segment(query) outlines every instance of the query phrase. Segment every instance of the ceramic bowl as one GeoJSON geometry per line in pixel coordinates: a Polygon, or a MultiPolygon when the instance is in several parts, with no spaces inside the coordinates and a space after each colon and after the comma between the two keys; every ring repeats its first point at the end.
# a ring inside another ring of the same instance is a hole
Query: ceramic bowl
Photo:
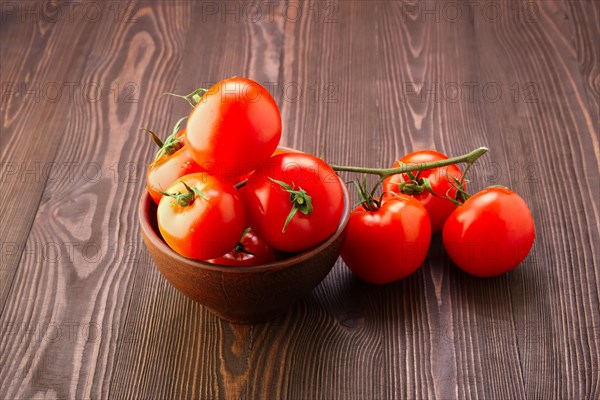
{"type": "Polygon", "coordinates": [[[139,203],[139,219],[142,236],[150,255],[158,269],[171,285],[181,293],[200,303],[215,315],[223,319],[238,323],[253,323],[265,321],[276,317],[286,312],[292,305],[305,296],[323,280],[333,267],[340,253],[350,213],[350,198],[345,184],[341,182],[344,192],[344,211],[336,232],[324,242],[309,250],[269,264],[250,267],[235,267],[221,266],[186,258],[173,251],[162,239],[157,226],[156,213],[157,206],[145,189],[139,203]]]}

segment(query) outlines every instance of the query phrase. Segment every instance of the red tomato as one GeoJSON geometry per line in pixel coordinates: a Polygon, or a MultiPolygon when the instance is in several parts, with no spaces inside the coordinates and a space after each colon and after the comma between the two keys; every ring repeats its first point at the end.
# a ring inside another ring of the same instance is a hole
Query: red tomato
{"type": "Polygon", "coordinates": [[[506,188],[492,187],[478,192],[467,200],[452,213],[447,220],[442,233],[444,246],[452,261],[466,272],[479,277],[490,277],[500,275],[517,267],[529,253],[535,237],[533,218],[527,205],[520,196],[506,188]]]}
{"type": "Polygon", "coordinates": [[[232,266],[251,266],[268,264],[276,261],[276,256],[273,250],[267,244],[251,231],[245,233],[236,247],[228,253],[216,259],[208,260],[208,262],[221,265],[232,266]]]}
{"type": "MultiPolygon", "coordinates": [[[[458,166],[454,165],[412,173],[419,179],[424,178],[428,179],[434,192],[439,196],[444,197],[448,194],[452,199],[457,195],[450,175],[460,180],[463,174],[458,166]]],[[[435,196],[425,189],[422,193],[418,194],[405,193],[413,196],[424,206],[429,215],[432,226],[432,232],[436,233],[441,231],[447,218],[455,209],[456,205],[447,199],[435,196]]],[[[402,163],[409,165],[413,165],[428,162],[449,159],[446,155],[430,150],[424,150],[410,153],[394,163],[392,168],[400,167],[402,163]]],[[[385,179],[384,184],[384,191],[400,193],[398,185],[404,182],[410,182],[409,174],[403,174],[399,175],[394,175],[385,179]]]]}
{"type": "MultiPolygon", "coordinates": [[[[282,147],[277,147],[272,156],[281,155],[279,154],[298,153],[304,153],[300,151],[295,149],[282,147]]],[[[245,174],[239,177],[239,180],[235,183],[240,182],[241,182],[249,178],[254,172],[255,171],[251,171],[251,172],[245,174]]]]}
{"type": "Polygon", "coordinates": [[[247,185],[240,190],[244,199],[250,225],[255,232],[272,247],[278,250],[288,252],[299,252],[310,248],[325,240],[337,230],[343,212],[344,200],[342,184],[336,174],[327,163],[311,155],[300,153],[288,153],[275,156],[258,168],[249,179],[247,185]],[[286,224],[291,211],[295,206],[298,210],[286,224]],[[279,183],[287,185],[287,189],[279,183]]]}
{"type": "Polygon", "coordinates": [[[279,110],[274,100],[267,90],[258,83],[248,79],[236,77],[221,81],[203,95],[189,117],[187,124],[186,145],[195,161],[211,174],[223,176],[237,184],[240,177],[256,168],[259,164],[269,159],[275,150],[280,140],[282,125],[279,110]]]}
{"type": "Polygon", "coordinates": [[[362,205],[358,207],[351,213],[346,236],[341,253],[343,260],[353,273],[363,280],[375,284],[386,284],[403,278],[413,273],[423,264],[429,248],[431,237],[431,226],[427,212],[421,203],[406,194],[395,196],[386,196],[380,208],[375,211],[367,211],[362,205]]]}
{"type": "Polygon", "coordinates": [[[155,202],[158,204],[163,196],[161,192],[165,192],[168,187],[181,177],[192,173],[201,172],[202,170],[199,165],[194,162],[185,147],[180,149],[171,155],[164,155],[149,166],[146,176],[146,183],[148,191],[155,202]]]}
{"type": "Polygon", "coordinates": [[[175,251],[185,257],[201,260],[211,259],[222,256],[236,246],[246,226],[245,211],[236,189],[230,183],[221,181],[204,173],[194,173],[183,177],[165,191],[178,197],[163,196],[158,206],[157,215],[159,229],[166,243],[175,251]],[[190,189],[186,188],[185,183],[190,189]]]}

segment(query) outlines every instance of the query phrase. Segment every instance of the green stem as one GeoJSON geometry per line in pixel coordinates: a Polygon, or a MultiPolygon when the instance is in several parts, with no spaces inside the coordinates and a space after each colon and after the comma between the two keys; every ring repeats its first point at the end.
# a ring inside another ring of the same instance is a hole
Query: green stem
{"type": "Polygon", "coordinates": [[[346,166],[330,165],[333,170],[377,175],[382,179],[394,175],[415,171],[422,171],[459,163],[467,163],[472,164],[480,157],[489,150],[485,147],[481,147],[473,151],[464,155],[443,160],[410,165],[406,165],[396,168],[372,168],[362,167],[346,166]]]}

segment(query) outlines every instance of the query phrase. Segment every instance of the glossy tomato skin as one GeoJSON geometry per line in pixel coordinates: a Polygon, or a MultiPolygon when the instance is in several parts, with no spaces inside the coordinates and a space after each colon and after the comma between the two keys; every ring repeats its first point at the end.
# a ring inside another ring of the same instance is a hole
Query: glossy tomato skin
{"type": "MultiPolygon", "coordinates": [[[[283,147],[278,146],[274,152],[273,151],[272,157],[276,156],[276,155],[292,153],[304,153],[300,151],[295,149],[283,147]]],[[[254,170],[253,170],[241,176],[237,182],[241,182],[249,178],[254,172],[254,170]]]]}
{"type": "Polygon", "coordinates": [[[235,247],[246,227],[245,210],[237,191],[231,183],[222,181],[204,173],[194,173],[183,177],[167,189],[167,193],[188,193],[181,181],[185,182],[191,188],[195,187],[202,192],[206,199],[196,195],[193,202],[187,206],[182,206],[174,199],[164,195],[158,206],[157,215],[159,229],[163,238],[172,249],[184,257],[200,260],[210,259],[219,257],[228,252],[235,247]]]}
{"type": "Polygon", "coordinates": [[[319,158],[303,153],[286,153],[272,157],[268,162],[264,163],[253,173],[245,187],[239,190],[244,199],[250,225],[257,235],[275,249],[286,252],[298,252],[306,250],[322,242],[336,231],[342,216],[344,205],[344,194],[339,178],[329,165],[319,158]],[[302,189],[312,197],[313,212],[307,215],[298,211],[288,224],[284,232],[281,231],[293,205],[289,193],[276,183],[272,182],[269,178],[284,182],[296,189],[302,189]]]}
{"type": "Polygon", "coordinates": [[[174,182],[181,177],[193,173],[202,172],[201,167],[194,161],[184,147],[170,155],[165,155],[152,163],[149,167],[146,174],[146,183],[148,191],[154,201],[158,204],[163,196],[160,192],[165,192],[168,187],[174,182]]]}
{"type": "Polygon", "coordinates": [[[534,222],[529,208],[523,199],[515,193],[505,188],[493,187],[482,190],[471,197],[451,214],[445,224],[442,235],[444,247],[452,261],[467,273],[480,277],[493,277],[509,271],[517,267],[529,253],[535,238],[534,222]]]}
{"type": "Polygon", "coordinates": [[[240,177],[256,168],[259,164],[269,159],[277,147],[281,136],[282,124],[279,110],[274,100],[268,91],[258,83],[248,79],[235,77],[219,82],[202,97],[190,115],[187,124],[186,142],[193,159],[206,170],[215,175],[220,175],[237,184],[240,177]]]}
{"type": "Polygon", "coordinates": [[[406,195],[388,196],[388,198],[377,211],[366,211],[361,204],[350,215],[346,238],[342,248],[341,256],[346,264],[353,273],[363,280],[375,284],[385,284],[399,280],[415,272],[424,263],[431,240],[431,227],[428,214],[423,206],[415,199],[406,195]]]}
{"type": "Polygon", "coordinates": [[[269,264],[276,261],[276,255],[272,248],[271,248],[253,232],[250,231],[244,235],[240,243],[246,252],[233,250],[222,256],[216,259],[208,260],[208,262],[220,265],[244,267],[269,264]]]}
{"type": "MultiPolygon", "coordinates": [[[[411,195],[423,205],[429,214],[432,226],[432,233],[441,232],[448,216],[456,209],[456,205],[446,199],[437,197],[427,191],[422,192],[424,193],[411,195]]],[[[459,167],[454,165],[443,167],[419,172],[419,177],[429,179],[434,192],[440,196],[445,197],[447,193],[450,197],[455,198],[456,194],[456,190],[450,177],[453,176],[460,180],[463,175],[459,167]]],[[[409,165],[448,159],[447,155],[431,150],[423,150],[410,153],[394,163],[392,168],[400,167],[402,163],[409,165]]],[[[411,180],[407,174],[392,175],[384,181],[384,191],[399,193],[398,185],[403,182],[411,180]]]]}

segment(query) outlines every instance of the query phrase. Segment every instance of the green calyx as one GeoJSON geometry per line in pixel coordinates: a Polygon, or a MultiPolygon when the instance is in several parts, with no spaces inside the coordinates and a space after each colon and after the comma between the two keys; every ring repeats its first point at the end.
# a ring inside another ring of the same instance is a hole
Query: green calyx
{"type": "Polygon", "coordinates": [[[271,181],[281,186],[283,190],[290,194],[290,202],[292,203],[292,207],[287,217],[281,232],[285,233],[286,228],[289,223],[299,210],[302,214],[309,215],[312,213],[313,209],[312,202],[312,198],[307,192],[300,188],[296,191],[293,187],[286,183],[269,177],[271,181]]]}
{"type": "Polygon", "coordinates": [[[367,187],[367,178],[363,175],[362,182],[356,181],[352,181],[359,196],[359,203],[354,206],[361,205],[367,211],[371,211],[373,212],[379,210],[382,204],[381,199],[376,199],[375,194],[378,188],[381,183],[381,180],[369,191],[367,187]]]}
{"type": "Polygon", "coordinates": [[[162,195],[170,197],[175,199],[180,206],[185,207],[189,206],[194,202],[196,195],[204,199],[205,200],[209,200],[198,188],[194,187],[192,188],[182,181],[179,182],[184,185],[188,192],[184,193],[176,192],[178,193],[172,193],[160,192],[162,195]]]}
{"type": "Polygon", "coordinates": [[[460,180],[446,172],[446,178],[450,181],[452,186],[456,191],[455,197],[449,196],[450,189],[446,192],[444,196],[435,193],[428,178],[419,178],[420,170],[416,176],[410,172],[405,173],[410,180],[405,181],[398,184],[398,189],[400,193],[411,195],[421,194],[426,191],[436,197],[445,199],[458,206],[462,205],[471,195],[465,191],[464,187],[469,181],[465,179],[467,173],[472,164],[469,164],[466,169],[460,180]]]}
{"type": "Polygon", "coordinates": [[[234,253],[241,253],[249,255],[255,256],[255,254],[249,251],[243,246],[242,242],[244,238],[251,230],[251,228],[247,228],[243,233],[239,241],[233,250],[234,253]]]}
{"type": "Polygon", "coordinates": [[[430,193],[435,196],[436,195],[433,191],[431,184],[428,178],[420,177],[420,171],[418,171],[416,175],[410,171],[406,173],[409,179],[408,181],[404,181],[398,184],[398,189],[400,193],[411,195],[415,195],[424,193],[426,191],[430,193]]]}
{"type": "Polygon", "coordinates": [[[153,140],[157,145],[159,149],[155,156],[155,161],[165,155],[171,155],[183,147],[183,144],[181,143],[182,137],[178,137],[177,135],[180,131],[182,122],[188,117],[186,116],[178,120],[173,129],[172,133],[167,138],[164,142],[152,131],[146,128],[139,128],[142,130],[148,132],[151,136],[153,140]]]}

